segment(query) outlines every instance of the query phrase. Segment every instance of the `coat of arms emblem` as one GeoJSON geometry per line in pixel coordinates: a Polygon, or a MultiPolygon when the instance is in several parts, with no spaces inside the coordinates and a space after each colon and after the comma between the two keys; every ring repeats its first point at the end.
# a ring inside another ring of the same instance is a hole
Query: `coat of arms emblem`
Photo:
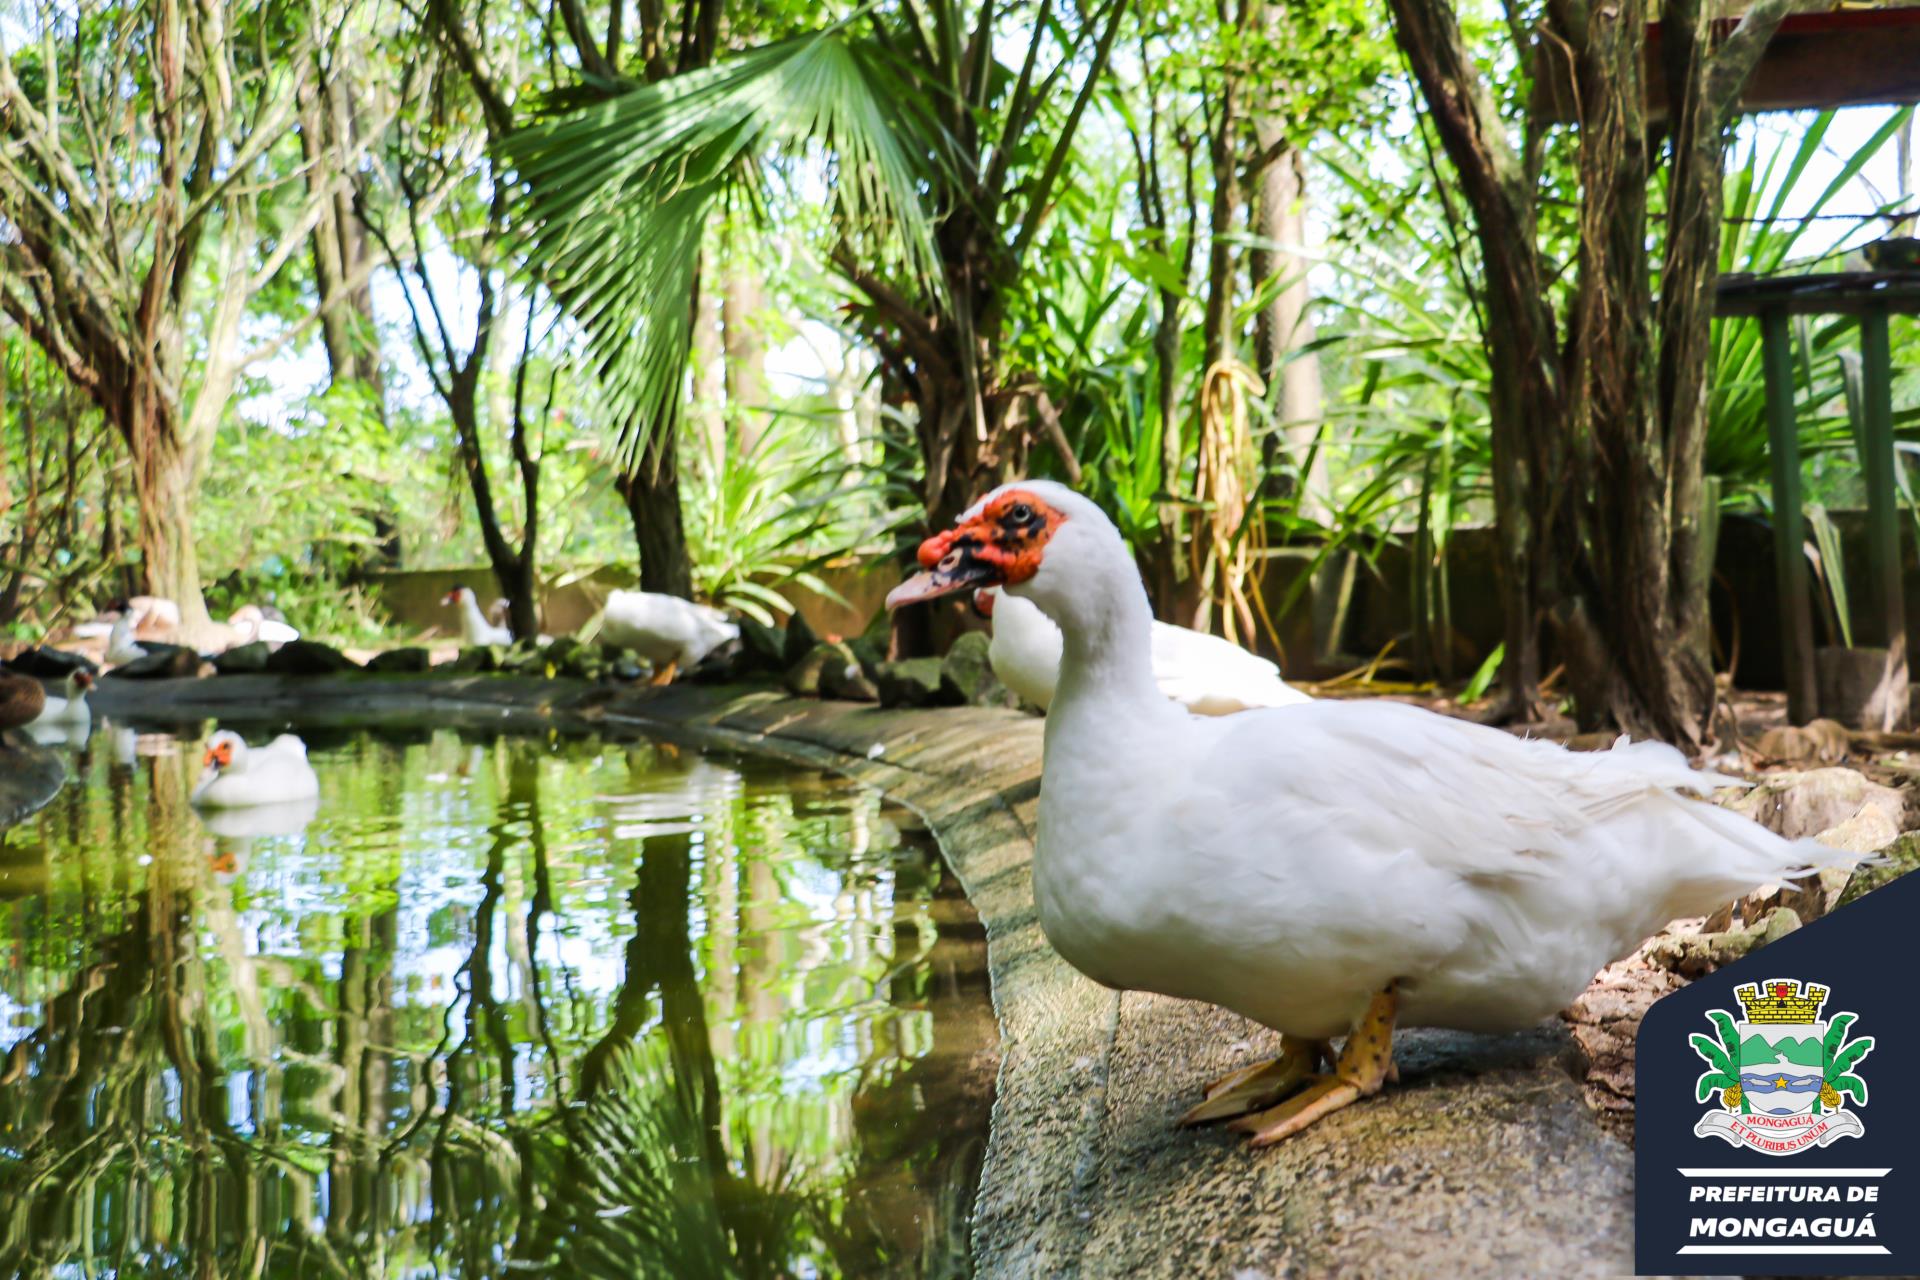
{"type": "Polygon", "coordinates": [[[1718,1091],[1720,1108],[1701,1117],[1693,1130],[1698,1137],[1711,1136],[1770,1155],[1785,1156],[1864,1132],[1862,1121],[1851,1108],[1867,1104],[1867,1085],[1855,1069],[1873,1047],[1873,1037],[1846,1038],[1858,1016],[1843,1012],[1823,1021],[1820,1013],[1830,993],[1825,985],[1776,979],[1735,988],[1745,1018],[1739,1021],[1722,1009],[1707,1012],[1716,1036],[1694,1033],[1688,1040],[1710,1067],[1697,1081],[1697,1101],[1704,1102],[1718,1091]]]}

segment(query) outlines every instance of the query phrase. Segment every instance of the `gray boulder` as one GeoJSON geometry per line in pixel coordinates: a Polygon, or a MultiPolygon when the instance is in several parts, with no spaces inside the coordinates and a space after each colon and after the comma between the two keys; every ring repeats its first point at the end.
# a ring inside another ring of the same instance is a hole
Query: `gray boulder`
{"type": "Polygon", "coordinates": [[[816,642],[800,659],[788,667],[783,676],[783,682],[791,694],[800,697],[816,697],[821,695],[823,674],[829,665],[857,665],[857,660],[844,645],[816,642]]]}
{"type": "Polygon", "coordinates": [[[228,649],[211,660],[218,675],[254,674],[266,671],[271,651],[264,641],[255,641],[228,649]]]}
{"type": "Polygon", "coordinates": [[[416,647],[405,647],[381,652],[368,661],[366,668],[369,672],[414,674],[427,672],[431,666],[431,658],[427,649],[416,647]]]}
{"type": "Polygon", "coordinates": [[[883,661],[876,666],[873,679],[882,705],[888,707],[915,707],[937,705],[944,700],[942,684],[942,659],[934,657],[883,661]]]}
{"type": "Polygon", "coordinates": [[[879,691],[874,681],[869,677],[853,647],[847,643],[828,646],[835,651],[834,657],[823,666],[819,683],[820,692],[824,696],[848,701],[879,702],[879,691]]]}
{"type": "Polygon", "coordinates": [[[1015,707],[1018,699],[995,677],[988,655],[990,641],[986,632],[965,632],[955,640],[942,662],[942,688],[948,699],[958,703],[980,706],[1015,707]]]}
{"type": "Polygon", "coordinates": [[[263,669],[269,673],[300,676],[333,674],[361,669],[360,665],[336,649],[314,641],[294,640],[286,644],[267,658],[263,669]]]}

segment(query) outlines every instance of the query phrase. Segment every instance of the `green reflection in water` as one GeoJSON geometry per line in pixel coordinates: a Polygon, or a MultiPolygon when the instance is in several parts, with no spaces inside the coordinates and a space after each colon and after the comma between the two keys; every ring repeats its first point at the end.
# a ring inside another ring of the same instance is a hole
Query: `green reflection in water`
{"type": "Polygon", "coordinates": [[[231,815],[213,832],[185,803],[198,744],[102,729],[74,759],[75,781],[53,805],[0,840],[0,1276],[964,1275],[966,1222],[984,1143],[995,1053],[980,930],[956,885],[902,814],[865,792],[819,774],[648,743],[418,735],[411,741],[308,735],[324,798],[317,814],[231,815]]]}

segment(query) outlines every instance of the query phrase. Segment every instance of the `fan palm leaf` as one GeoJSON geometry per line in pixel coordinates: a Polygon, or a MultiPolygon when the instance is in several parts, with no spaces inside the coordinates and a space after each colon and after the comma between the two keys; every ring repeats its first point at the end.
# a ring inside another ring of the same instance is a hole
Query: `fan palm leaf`
{"type": "Polygon", "coordinates": [[[585,337],[621,458],[630,464],[679,392],[688,367],[693,295],[702,237],[717,210],[734,199],[757,200],[768,162],[778,156],[822,158],[836,236],[871,260],[892,261],[929,288],[939,288],[930,219],[921,201],[931,154],[908,80],[894,73],[883,52],[838,26],[754,49],[724,63],[625,91],[518,131],[500,144],[521,185],[518,226],[529,270],[553,293],[585,337]]]}

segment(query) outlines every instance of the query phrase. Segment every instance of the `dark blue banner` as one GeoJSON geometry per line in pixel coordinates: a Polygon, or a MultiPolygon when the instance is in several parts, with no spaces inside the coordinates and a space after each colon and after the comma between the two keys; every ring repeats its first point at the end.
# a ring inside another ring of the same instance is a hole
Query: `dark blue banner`
{"type": "Polygon", "coordinates": [[[1913,976],[1897,941],[1920,920],[1920,877],[1908,875],[1656,1003],[1639,1028],[1636,1066],[1636,1270],[1641,1274],[1883,1275],[1920,1273],[1920,1172],[1915,1168],[1920,1114],[1906,1080],[1917,1049],[1913,976]]]}

